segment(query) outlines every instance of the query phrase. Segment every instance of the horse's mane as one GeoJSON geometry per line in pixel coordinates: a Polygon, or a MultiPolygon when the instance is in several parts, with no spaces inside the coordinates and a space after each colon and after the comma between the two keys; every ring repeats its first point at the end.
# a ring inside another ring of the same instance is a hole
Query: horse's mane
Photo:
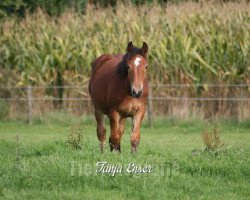
{"type": "Polygon", "coordinates": [[[141,48],[138,48],[134,47],[131,51],[126,53],[123,57],[122,60],[118,65],[118,73],[122,78],[126,78],[128,74],[128,67],[129,69],[127,62],[129,60],[133,58],[136,54],[140,54],[141,55],[145,58],[146,58],[146,56],[143,52],[141,48]]]}

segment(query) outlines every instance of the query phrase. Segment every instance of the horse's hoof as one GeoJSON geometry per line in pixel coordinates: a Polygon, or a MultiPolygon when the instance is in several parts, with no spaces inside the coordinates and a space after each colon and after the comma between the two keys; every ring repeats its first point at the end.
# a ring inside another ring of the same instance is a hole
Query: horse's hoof
{"type": "Polygon", "coordinates": [[[110,144],[110,151],[113,152],[113,151],[119,153],[121,152],[121,149],[119,143],[118,145],[110,144]]]}
{"type": "Polygon", "coordinates": [[[137,153],[137,148],[135,147],[131,147],[131,153],[137,153]]]}
{"type": "Polygon", "coordinates": [[[113,152],[116,153],[121,153],[121,151],[116,149],[114,149],[113,152]]]}
{"type": "Polygon", "coordinates": [[[102,154],[104,152],[105,144],[100,142],[100,148],[102,154]]]}

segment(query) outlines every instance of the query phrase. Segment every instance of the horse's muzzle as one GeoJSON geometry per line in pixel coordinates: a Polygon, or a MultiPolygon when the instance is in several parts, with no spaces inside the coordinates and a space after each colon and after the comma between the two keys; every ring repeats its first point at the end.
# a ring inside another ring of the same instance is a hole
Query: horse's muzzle
{"type": "Polygon", "coordinates": [[[138,98],[141,96],[143,92],[142,89],[138,90],[138,91],[133,88],[132,87],[132,92],[131,92],[133,97],[138,98]]]}

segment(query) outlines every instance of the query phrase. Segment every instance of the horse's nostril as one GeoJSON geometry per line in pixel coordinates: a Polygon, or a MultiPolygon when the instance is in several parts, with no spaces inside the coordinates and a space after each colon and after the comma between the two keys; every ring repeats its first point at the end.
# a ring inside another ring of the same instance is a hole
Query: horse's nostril
{"type": "Polygon", "coordinates": [[[136,95],[136,93],[135,89],[132,89],[132,94],[135,95],[136,95]]]}
{"type": "Polygon", "coordinates": [[[137,91],[133,88],[132,91],[132,95],[135,97],[141,97],[139,96],[143,93],[142,89],[141,89],[137,91]]]}

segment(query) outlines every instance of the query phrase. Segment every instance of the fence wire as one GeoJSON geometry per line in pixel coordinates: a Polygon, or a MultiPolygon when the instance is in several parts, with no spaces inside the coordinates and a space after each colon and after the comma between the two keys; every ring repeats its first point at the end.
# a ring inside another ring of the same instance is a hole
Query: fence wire
{"type": "MultiPolygon", "coordinates": [[[[197,87],[208,88],[233,88],[231,89],[240,88],[244,88],[249,90],[249,94],[247,96],[243,96],[237,97],[223,97],[219,96],[215,97],[197,97],[177,96],[173,96],[169,97],[163,96],[154,96],[150,95],[150,96],[151,97],[146,99],[153,100],[172,100],[176,101],[180,100],[201,101],[250,101],[250,85],[244,84],[232,84],[228,85],[218,84],[197,84],[193,85],[189,84],[150,84],[149,87],[154,88],[178,88],[176,89],[181,88],[187,87],[188,88],[192,87],[197,88],[197,87]]],[[[60,98],[49,96],[51,97],[37,98],[33,98],[33,97],[29,100],[36,101],[87,101],[91,101],[91,97],[67,98],[60,98]]],[[[85,90],[89,87],[87,86],[29,86],[29,87],[32,91],[36,89],[72,89],[85,90]]],[[[2,98],[1,96],[0,101],[26,101],[29,99],[27,98],[22,97],[8,98],[2,98]]],[[[0,87],[0,93],[1,95],[1,90],[23,90],[28,91],[28,87],[0,87]]]]}

